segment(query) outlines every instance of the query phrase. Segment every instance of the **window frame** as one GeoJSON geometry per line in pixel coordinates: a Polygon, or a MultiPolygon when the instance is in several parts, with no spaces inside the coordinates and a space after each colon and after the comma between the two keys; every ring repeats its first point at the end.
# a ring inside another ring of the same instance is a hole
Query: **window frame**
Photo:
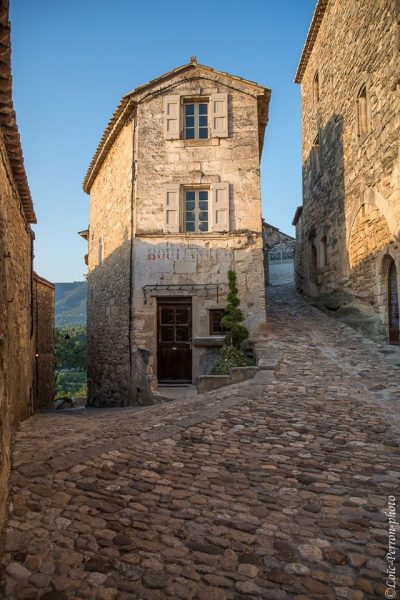
{"type": "Polygon", "coordinates": [[[211,136],[210,127],[210,101],[209,97],[199,97],[189,97],[183,98],[183,108],[182,112],[183,116],[183,139],[186,141],[210,140],[211,136]],[[186,122],[186,116],[190,117],[193,116],[194,120],[194,124],[193,127],[187,127],[186,122]],[[193,104],[194,108],[194,115],[189,115],[186,114],[186,107],[193,104]],[[200,114],[199,109],[201,104],[207,105],[207,115],[200,114]],[[200,118],[205,116],[207,117],[207,126],[200,126],[200,118]],[[187,137],[187,129],[194,129],[194,137],[187,137]],[[200,137],[200,129],[206,129],[207,131],[207,137],[200,137]]]}
{"type": "Polygon", "coordinates": [[[359,87],[356,100],[356,112],[357,134],[357,138],[359,143],[361,144],[371,132],[370,100],[370,92],[368,83],[366,81],[359,87]],[[365,130],[362,126],[365,119],[365,130]],[[362,110],[365,113],[362,116],[362,110]]]}
{"type": "Polygon", "coordinates": [[[211,191],[209,187],[203,187],[187,186],[183,188],[182,211],[182,217],[183,234],[206,234],[210,232],[210,204],[211,200],[210,197],[211,191]],[[195,226],[194,231],[188,231],[186,228],[187,223],[186,216],[187,212],[186,205],[186,194],[191,192],[195,194],[194,199],[195,204],[194,213],[194,222],[195,226]],[[199,212],[207,212],[207,231],[201,230],[199,226],[201,222],[199,218],[199,212]],[[200,209],[200,202],[203,202],[207,201],[207,211],[200,209]],[[207,200],[202,200],[200,198],[200,193],[205,192],[207,193],[207,200]]]}
{"type": "Polygon", "coordinates": [[[313,142],[311,150],[311,162],[312,174],[313,180],[317,180],[321,176],[322,168],[321,148],[320,137],[320,133],[318,132],[313,142]]]}
{"type": "Polygon", "coordinates": [[[319,107],[320,101],[320,90],[319,75],[319,71],[317,70],[314,75],[312,83],[312,89],[313,107],[314,111],[317,111],[319,107]]]}
{"type": "Polygon", "coordinates": [[[221,308],[217,308],[213,309],[208,309],[209,311],[209,335],[212,336],[216,336],[225,335],[225,334],[221,327],[220,327],[219,331],[218,329],[214,329],[215,323],[215,319],[216,313],[222,313],[219,320],[219,326],[221,320],[224,315],[225,311],[225,309],[221,308]]]}

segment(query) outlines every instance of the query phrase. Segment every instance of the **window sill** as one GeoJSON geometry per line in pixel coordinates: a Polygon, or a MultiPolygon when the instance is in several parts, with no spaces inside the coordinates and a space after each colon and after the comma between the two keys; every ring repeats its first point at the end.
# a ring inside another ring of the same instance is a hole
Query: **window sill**
{"type": "Polygon", "coordinates": [[[213,146],[220,145],[220,137],[210,137],[205,139],[186,139],[182,138],[175,140],[170,140],[175,142],[178,147],[198,147],[213,146]]]}
{"type": "Polygon", "coordinates": [[[225,335],[210,335],[208,336],[193,338],[192,342],[193,346],[200,347],[222,347],[225,339],[225,335]]]}

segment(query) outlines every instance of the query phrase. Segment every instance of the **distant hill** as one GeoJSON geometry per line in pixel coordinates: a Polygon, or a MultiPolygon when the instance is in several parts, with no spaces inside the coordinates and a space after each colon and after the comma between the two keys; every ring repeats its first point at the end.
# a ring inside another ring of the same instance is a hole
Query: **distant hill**
{"type": "Polygon", "coordinates": [[[56,327],[61,327],[73,325],[81,325],[86,326],[87,287],[87,281],[64,283],[55,283],[55,323],[56,327]]]}

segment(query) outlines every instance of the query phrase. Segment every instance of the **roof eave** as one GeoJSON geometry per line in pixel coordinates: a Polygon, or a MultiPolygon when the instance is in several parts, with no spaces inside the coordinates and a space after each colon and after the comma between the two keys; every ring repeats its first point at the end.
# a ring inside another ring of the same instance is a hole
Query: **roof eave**
{"type": "Polygon", "coordinates": [[[293,218],[292,225],[295,226],[296,226],[301,216],[303,208],[302,206],[298,206],[296,210],[293,218]]]}
{"type": "Polygon", "coordinates": [[[0,4],[0,124],[8,157],[15,182],[22,205],[25,217],[28,223],[33,224],[37,222],[26,174],[20,138],[18,130],[12,97],[11,51],[10,30],[10,25],[8,13],[9,4],[8,0],[3,0],[0,4]]]}
{"type": "Polygon", "coordinates": [[[266,105],[265,118],[261,118],[259,113],[259,135],[260,157],[262,151],[265,128],[268,121],[268,112],[271,90],[255,82],[238,77],[225,72],[218,71],[210,67],[192,62],[194,63],[188,63],[168,72],[163,75],[144,84],[125,94],[110,120],[108,126],[104,132],[89,166],[83,184],[83,188],[84,192],[89,194],[92,185],[99,171],[112,144],[126,122],[131,115],[137,103],[138,98],[145,90],[161,83],[187,70],[199,68],[216,74],[221,75],[249,86],[256,90],[258,98],[266,105]]]}
{"type": "Polygon", "coordinates": [[[318,0],[308,32],[306,40],[297,69],[294,82],[300,84],[301,82],[314,46],[315,41],[317,37],[329,0],[318,0]]]}

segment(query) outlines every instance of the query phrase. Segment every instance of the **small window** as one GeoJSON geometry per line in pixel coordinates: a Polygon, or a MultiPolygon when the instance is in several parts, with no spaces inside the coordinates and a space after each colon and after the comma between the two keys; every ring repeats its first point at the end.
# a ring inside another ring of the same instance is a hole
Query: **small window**
{"type": "Polygon", "coordinates": [[[185,139],[206,139],[209,137],[208,128],[208,102],[188,102],[184,104],[184,135],[185,139]]]}
{"type": "Polygon", "coordinates": [[[315,139],[312,147],[311,154],[311,161],[312,165],[313,177],[316,178],[320,175],[321,169],[321,160],[320,147],[319,134],[318,134],[315,139]]]}
{"type": "Polygon", "coordinates": [[[212,309],[209,311],[210,325],[210,335],[223,335],[224,332],[221,326],[221,320],[224,315],[224,309],[212,309]]]}
{"type": "Polygon", "coordinates": [[[327,238],[325,235],[321,240],[321,249],[322,255],[321,257],[322,267],[324,267],[328,266],[328,262],[327,245],[327,238]]]}
{"type": "Polygon", "coordinates": [[[311,283],[316,284],[317,284],[318,280],[318,258],[317,249],[315,245],[313,240],[311,245],[310,254],[309,277],[311,283]]]}
{"type": "Polygon", "coordinates": [[[208,190],[186,190],[184,194],[184,231],[190,233],[195,233],[208,232],[209,228],[209,219],[208,214],[209,200],[208,198],[209,194],[208,190]]]}
{"type": "Polygon", "coordinates": [[[313,103],[314,109],[317,109],[319,102],[320,98],[319,81],[319,77],[318,70],[315,74],[313,81],[313,103]]]}
{"type": "Polygon", "coordinates": [[[358,134],[359,138],[364,138],[369,132],[368,102],[367,88],[365,84],[361,89],[358,95],[357,101],[358,123],[358,134]]]}
{"type": "Polygon", "coordinates": [[[102,235],[99,239],[98,246],[98,262],[100,265],[103,261],[104,259],[104,242],[103,237],[102,235]]]}

